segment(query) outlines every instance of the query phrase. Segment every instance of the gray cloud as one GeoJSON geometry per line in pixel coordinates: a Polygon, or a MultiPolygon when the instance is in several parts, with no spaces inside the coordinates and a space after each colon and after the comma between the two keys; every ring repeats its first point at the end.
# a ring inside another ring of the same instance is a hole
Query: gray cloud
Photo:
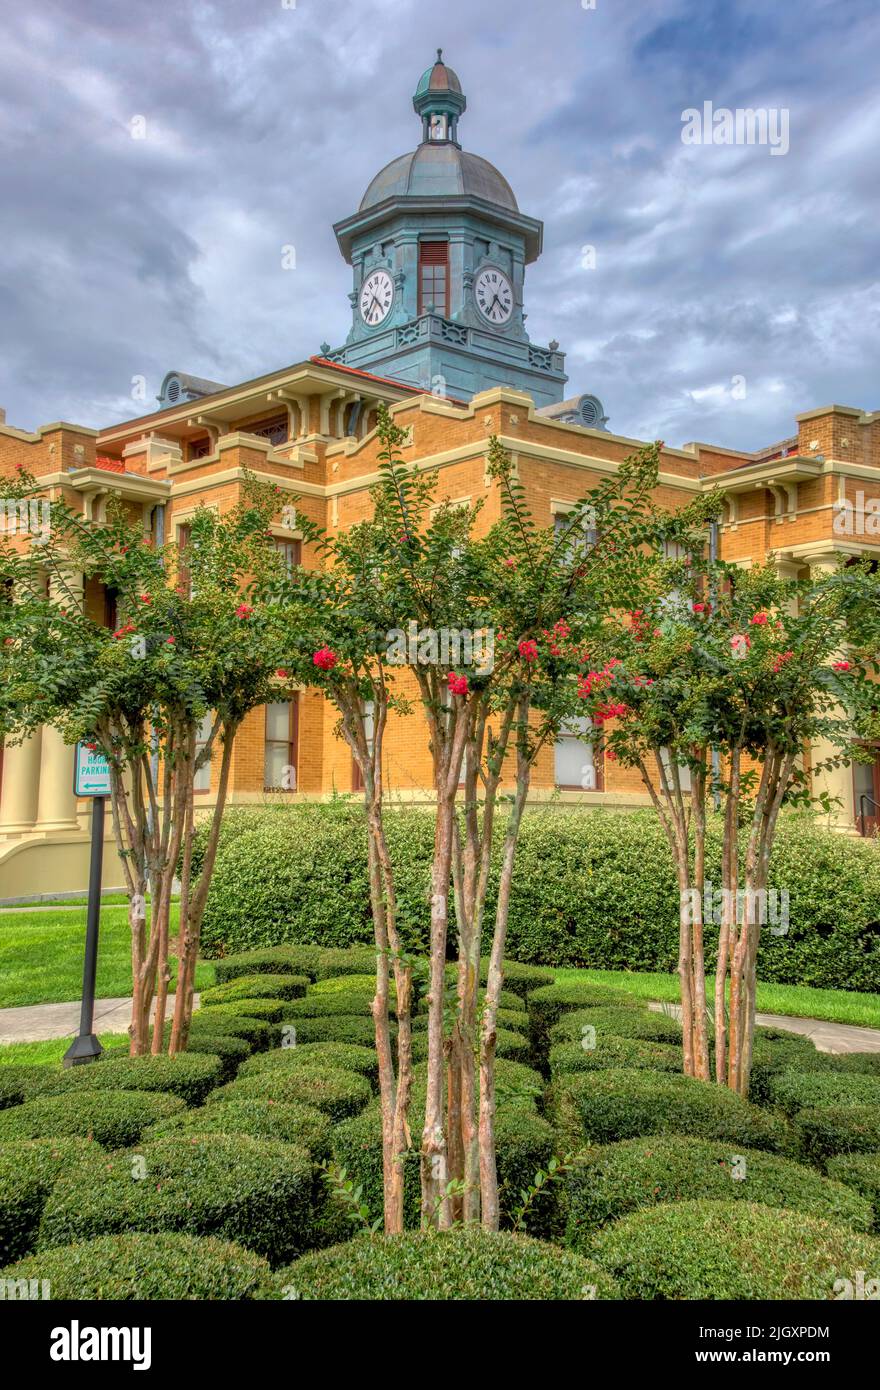
{"type": "Polygon", "coordinates": [[[338,255],[330,224],[354,209],[373,173],[419,138],[410,94],[438,44],[460,75],[470,103],[460,129],[465,146],[493,160],[513,184],[522,208],[545,220],[545,253],[527,276],[528,328],[536,342],[558,338],[568,353],[569,387],[599,393],[617,431],[679,442],[696,437],[750,449],[790,433],[795,412],[833,399],[871,409],[876,400],[878,307],[876,137],[880,100],[872,83],[880,41],[870,2],[647,0],[628,5],[596,0],[595,11],[569,0],[512,6],[505,0],[449,0],[436,16],[414,0],[264,0],[248,6],[224,0],[120,6],[112,0],[68,0],[7,14],[0,64],[0,399],[10,422],[26,428],[59,417],[97,426],[137,413],[131,378],[145,376],[151,397],[171,366],[230,383],[297,360],[348,332],[350,273],[338,255]],[[708,99],[719,106],[788,107],[791,151],[776,158],[765,148],[684,147],[681,112],[708,99]],[[296,246],[296,271],[282,270],[282,247],[296,246]],[[595,246],[595,269],[583,266],[586,246],[595,246]],[[731,393],[738,376],[747,382],[742,400],[731,393]]]}

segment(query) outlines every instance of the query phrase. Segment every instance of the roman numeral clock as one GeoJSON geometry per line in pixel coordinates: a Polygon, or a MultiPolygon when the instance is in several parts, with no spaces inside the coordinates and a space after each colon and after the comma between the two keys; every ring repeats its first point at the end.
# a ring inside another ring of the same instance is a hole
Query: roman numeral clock
{"type": "Polygon", "coordinates": [[[526,331],[523,301],[525,269],[540,253],[544,224],[520,211],[511,185],[490,161],[462,149],[458,122],[467,105],[457,74],[443,62],[440,50],[436,62],[421,75],[412,103],[421,123],[421,142],[414,151],[392,160],[372,179],[356,213],[335,225],[338,244],[353,273],[352,325],[344,345],[334,351],[322,346],[322,353],[332,361],[392,378],[432,393],[466,401],[479,392],[502,384],[530,393],[539,408],[562,401],[565,380],[564,357],[555,342],[550,348],[533,345],[526,331]]]}

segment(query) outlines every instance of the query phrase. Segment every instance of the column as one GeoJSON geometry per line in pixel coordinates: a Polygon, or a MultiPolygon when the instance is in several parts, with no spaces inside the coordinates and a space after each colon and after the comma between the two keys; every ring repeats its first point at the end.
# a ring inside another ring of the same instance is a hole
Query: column
{"type": "MultiPolygon", "coordinates": [[[[813,792],[814,796],[826,790],[831,798],[837,798],[840,804],[832,807],[830,821],[833,828],[844,833],[856,834],[853,775],[852,763],[828,769],[813,775],[813,792]]],[[[828,740],[820,737],[812,746],[811,755],[813,765],[835,755],[839,755],[840,749],[828,740]]],[[[834,556],[820,555],[806,558],[804,562],[820,575],[835,572],[839,566],[834,556]]]]}
{"type": "Polygon", "coordinates": [[[60,733],[52,727],[44,726],[42,733],[42,756],[40,766],[36,829],[42,832],[52,832],[78,829],[77,804],[73,789],[73,747],[65,744],[60,733]]]}
{"type": "Polygon", "coordinates": [[[37,813],[42,734],[43,730],[39,729],[22,744],[6,744],[4,749],[2,789],[0,796],[0,835],[17,835],[33,829],[37,813]]]}

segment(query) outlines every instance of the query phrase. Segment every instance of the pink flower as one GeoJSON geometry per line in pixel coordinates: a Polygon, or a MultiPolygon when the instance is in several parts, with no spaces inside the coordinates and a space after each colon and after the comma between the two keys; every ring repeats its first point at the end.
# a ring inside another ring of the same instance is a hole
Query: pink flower
{"type": "Polygon", "coordinates": [[[735,634],[730,639],[730,644],[733,656],[739,659],[745,658],[751,645],[751,641],[747,634],[735,634]]]}
{"type": "Polygon", "coordinates": [[[276,671],[276,676],[282,679],[288,679],[288,674],[287,670],[279,667],[276,671]]]}
{"type": "Polygon", "coordinates": [[[537,660],[538,654],[538,649],[537,642],[532,639],[524,639],[519,642],[518,647],[519,654],[525,661],[530,662],[537,660]]]}
{"type": "Polygon", "coordinates": [[[554,625],[553,631],[558,640],[565,640],[570,636],[571,630],[567,622],[563,619],[559,619],[554,625]]]}
{"type": "Polygon", "coordinates": [[[150,604],[153,600],[149,594],[142,594],[140,597],[142,602],[146,604],[150,604]]]}
{"type": "Polygon", "coordinates": [[[851,669],[851,663],[847,661],[843,660],[833,664],[833,669],[837,672],[845,672],[851,669]]]}
{"type": "Polygon", "coordinates": [[[701,602],[697,602],[692,605],[692,612],[699,614],[709,611],[711,607],[709,604],[701,602]]]}
{"type": "Polygon", "coordinates": [[[773,666],[773,672],[778,673],[784,664],[791,660],[794,656],[794,652],[790,650],[778,655],[775,660],[773,666]]]}
{"type": "Polygon", "coordinates": [[[166,644],[175,644],[175,637],[172,635],[166,639],[166,644]]]}
{"type": "Polygon", "coordinates": [[[469,692],[467,677],[458,675],[454,672],[449,674],[447,681],[448,688],[453,696],[466,696],[469,692]]]}
{"type": "Polygon", "coordinates": [[[330,649],[326,646],[314,652],[313,659],[314,665],[323,671],[328,672],[336,666],[338,659],[337,655],[330,649]]]}
{"type": "Polygon", "coordinates": [[[249,618],[253,611],[252,606],[245,603],[243,603],[236,608],[236,616],[241,620],[245,620],[249,618]]]}
{"type": "Polygon", "coordinates": [[[760,611],[752,615],[750,622],[751,625],[762,626],[767,624],[768,620],[768,616],[766,612],[760,611]]]}
{"type": "Polygon", "coordinates": [[[518,564],[516,557],[509,556],[504,559],[504,566],[511,569],[517,568],[518,564]]]}

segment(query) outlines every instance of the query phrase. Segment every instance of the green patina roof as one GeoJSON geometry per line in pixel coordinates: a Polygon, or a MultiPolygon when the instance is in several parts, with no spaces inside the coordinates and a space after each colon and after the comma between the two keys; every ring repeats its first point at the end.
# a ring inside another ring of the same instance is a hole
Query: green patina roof
{"type": "Polygon", "coordinates": [[[423,72],[416,89],[415,97],[431,91],[450,91],[461,94],[462,90],[459,78],[456,73],[442,62],[442,50],[438,49],[438,58],[433,65],[423,72]]]}

